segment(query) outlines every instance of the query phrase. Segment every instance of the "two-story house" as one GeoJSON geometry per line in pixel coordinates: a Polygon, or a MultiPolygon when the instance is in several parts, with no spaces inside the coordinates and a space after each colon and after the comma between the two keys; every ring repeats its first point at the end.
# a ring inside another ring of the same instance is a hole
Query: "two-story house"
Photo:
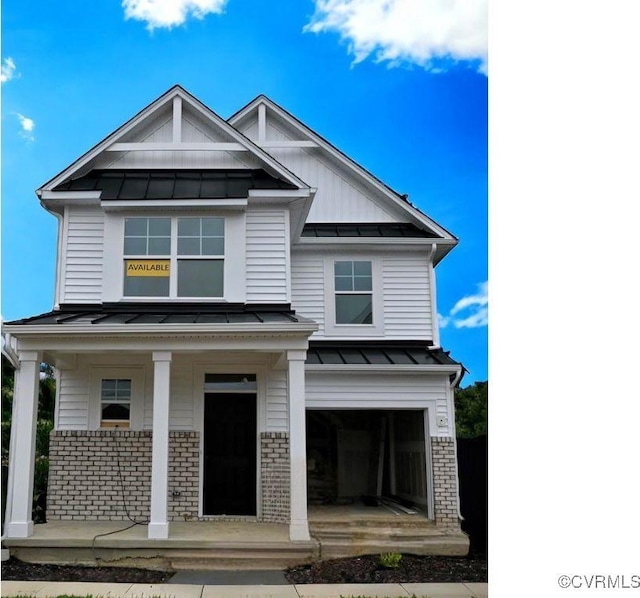
{"type": "Polygon", "coordinates": [[[175,86],[37,190],[41,205],[59,220],[55,300],[53,311],[4,324],[8,347],[17,361],[5,536],[14,547],[39,536],[31,515],[39,367],[42,360],[53,365],[57,375],[55,426],[51,439],[46,525],[85,522],[142,522],[147,540],[172,540],[174,526],[209,521],[279,524],[293,543],[310,543],[310,514],[364,507],[421,518],[439,539],[440,545],[410,546],[408,551],[466,553],[468,540],[460,530],[453,391],[464,370],[439,345],[434,268],[457,243],[455,237],[274,102],[261,95],[225,121],[180,86],[175,86]]]}

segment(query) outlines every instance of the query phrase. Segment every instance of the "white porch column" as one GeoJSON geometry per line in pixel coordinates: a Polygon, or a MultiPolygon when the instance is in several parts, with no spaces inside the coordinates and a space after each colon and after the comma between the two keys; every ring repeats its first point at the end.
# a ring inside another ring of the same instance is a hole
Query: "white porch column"
{"type": "Polygon", "coordinates": [[[152,465],[150,521],[148,527],[148,539],[167,539],[169,534],[168,513],[168,467],[169,445],[169,416],[171,352],[153,352],[154,370],[153,395],[152,465]]]}
{"type": "Polygon", "coordinates": [[[307,478],[306,449],[305,396],[305,369],[306,351],[295,350],[287,352],[288,368],[288,392],[290,460],[290,540],[295,541],[310,540],[307,516],[307,478]]]}
{"type": "Polygon", "coordinates": [[[15,372],[15,376],[10,447],[11,451],[8,478],[7,515],[6,536],[12,538],[26,538],[33,534],[32,506],[33,494],[36,429],[38,402],[40,365],[41,357],[37,351],[20,351],[19,356],[20,366],[15,372]]]}

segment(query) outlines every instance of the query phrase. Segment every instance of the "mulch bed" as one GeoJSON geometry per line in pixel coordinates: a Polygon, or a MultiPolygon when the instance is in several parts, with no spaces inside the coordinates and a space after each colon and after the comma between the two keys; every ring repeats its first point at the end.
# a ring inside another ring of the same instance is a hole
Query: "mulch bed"
{"type": "Polygon", "coordinates": [[[298,584],[323,583],[417,583],[488,582],[487,559],[480,557],[451,557],[404,555],[396,568],[385,568],[381,566],[377,555],[369,555],[360,557],[323,561],[309,565],[290,568],[284,573],[289,583],[298,584]]]}
{"type": "Polygon", "coordinates": [[[2,580],[25,581],[79,581],[88,582],[156,584],[167,582],[174,572],[118,567],[100,567],[36,564],[24,562],[11,557],[8,561],[2,562],[1,571],[2,580]]]}
{"type": "MultiPolygon", "coordinates": [[[[487,560],[481,556],[461,557],[446,557],[403,555],[398,567],[391,569],[380,567],[378,555],[368,555],[359,557],[329,560],[307,565],[290,568],[284,572],[288,582],[294,584],[327,583],[407,583],[488,582],[487,560]]],[[[3,580],[32,581],[80,581],[93,582],[159,584],[168,582],[175,572],[119,567],[96,567],[38,564],[27,563],[12,558],[2,563],[1,576],[3,580]]]]}

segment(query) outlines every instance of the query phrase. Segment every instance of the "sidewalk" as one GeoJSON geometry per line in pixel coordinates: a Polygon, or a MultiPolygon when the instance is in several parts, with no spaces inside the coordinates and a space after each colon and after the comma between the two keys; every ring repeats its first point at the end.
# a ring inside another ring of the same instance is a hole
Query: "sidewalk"
{"type": "Polygon", "coordinates": [[[364,596],[372,598],[391,598],[408,597],[414,595],[418,598],[488,598],[488,583],[420,583],[390,584],[310,584],[288,585],[241,585],[141,584],[111,583],[8,581],[2,581],[1,596],[34,596],[38,598],[50,598],[65,594],[84,597],[90,595],[95,598],[99,596],[111,598],[332,598],[364,596]]]}

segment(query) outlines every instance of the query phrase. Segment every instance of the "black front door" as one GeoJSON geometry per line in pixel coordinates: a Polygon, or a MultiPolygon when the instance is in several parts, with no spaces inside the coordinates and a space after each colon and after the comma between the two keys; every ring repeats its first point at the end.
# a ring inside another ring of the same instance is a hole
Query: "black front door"
{"type": "Polygon", "coordinates": [[[204,424],[204,458],[203,515],[256,515],[256,393],[205,393],[204,424]]]}

